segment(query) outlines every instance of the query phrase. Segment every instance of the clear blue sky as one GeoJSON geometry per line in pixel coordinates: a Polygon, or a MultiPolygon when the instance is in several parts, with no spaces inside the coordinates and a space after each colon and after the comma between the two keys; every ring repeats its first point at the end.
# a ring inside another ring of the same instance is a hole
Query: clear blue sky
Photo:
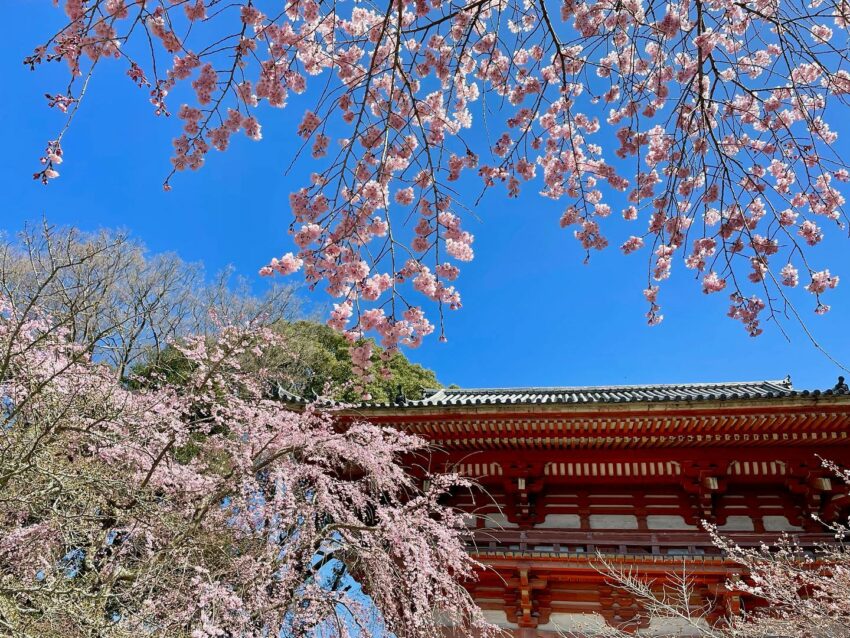
{"type": "MultiPolygon", "coordinates": [[[[507,200],[495,192],[487,195],[466,227],[476,235],[476,260],[464,268],[459,281],[465,308],[447,315],[448,344],[432,339],[408,356],[436,370],[442,382],[470,386],[578,385],[782,378],[790,373],[797,387],[830,388],[841,371],[815,349],[791,319],[784,323],[790,342],[771,324],[760,338],[748,338],[740,324],[726,318],[727,296],[704,296],[690,273],[677,264],[672,279],[662,287],[663,325],[650,329],[644,321],[645,258],[623,257],[615,247],[594,255],[589,265],[582,265],[583,256],[571,234],[557,227],[564,204],[541,199],[532,187],[518,200],[507,200]]],[[[292,156],[293,124],[300,120],[301,110],[263,111],[264,139],[256,144],[240,137],[226,154],[212,153],[201,173],[177,176],[172,193],[161,190],[177,120],[156,120],[142,91],[132,85],[117,65],[106,62],[90,88],[89,97],[63,146],[66,158],[61,177],[45,188],[30,179],[45,144],[61,126],[61,116],[47,108],[43,93],[60,90],[68,75],[57,63],[32,74],[21,61],[64,16],[48,2],[7,0],[13,9],[0,26],[0,69],[6,89],[0,104],[0,190],[3,230],[14,231],[43,215],[56,224],[73,224],[83,228],[124,227],[155,251],[177,251],[185,260],[202,260],[211,272],[233,263],[239,272],[255,279],[258,292],[266,284],[253,274],[271,257],[290,250],[288,193],[302,183],[299,171],[288,177],[282,175],[292,156]]],[[[816,259],[844,279],[824,300],[834,308],[825,318],[810,314],[815,299],[797,296],[811,330],[834,357],[850,367],[850,240],[832,228],[816,259]]],[[[311,302],[322,307],[328,300],[316,295],[311,302]]]]}

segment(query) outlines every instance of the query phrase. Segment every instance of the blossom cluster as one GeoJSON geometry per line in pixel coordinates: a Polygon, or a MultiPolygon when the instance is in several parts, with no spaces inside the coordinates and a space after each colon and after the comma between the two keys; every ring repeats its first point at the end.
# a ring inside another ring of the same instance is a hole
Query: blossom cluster
{"type": "MultiPolygon", "coordinates": [[[[4,628],[21,635],[82,637],[102,634],[108,618],[108,635],[201,638],[226,636],[321,635],[342,638],[366,634],[382,624],[398,635],[431,638],[446,619],[485,637],[496,635],[462,585],[479,566],[465,552],[467,533],[461,513],[442,503],[449,490],[471,486],[450,473],[433,477],[412,471],[404,460],[429,453],[423,441],[390,428],[378,427],[315,405],[283,403],[268,392],[272,371],[262,364],[265,350],[288,347],[280,334],[258,324],[224,324],[213,319],[215,334],[187,337],[171,343],[177,369],[157,368],[124,382],[111,366],[92,360],[91,351],[39,304],[18,304],[0,296],[0,493],[0,605],[4,628]]],[[[355,362],[362,366],[370,351],[355,351],[355,362]]]]}
{"type": "MultiPolygon", "coordinates": [[[[299,250],[262,267],[261,274],[302,272],[309,286],[321,285],[339,301],[329,323],[354,336],[371,329],[379,332],[387,349],[416,344],[434,329],[424,305],[459,308],[461,295],[451,284],[461,263],[473,259],[473,236],[464,226],[458,186],[480,179],[484,189],[503,184],[511,198],[527,183],[537,183],[541,196],[566,202],[559,224],[570,229],[584,252],[607,248],[611,213],[642,226],[621,243],[623,253],[649,252],[649,290],[670,277],[677,262],[697,272],[702,292],[730,294],[730,315],[758,335],[760,312],[787,297],[802,275],[821,312],[829,308],[818,297],[835,285],[822,286],[808,257],[825,236],[825,226],[842,227],[844,198],[837,185],[850,177],[845,160],[833,148],[838,136],[826,119],[828,104],[845,104],[850,93],[850,74],[840,67],[847,48],[848,4],[830,2],[830,11],[764,0],[730,5],[726,0],[628,0],[460,1],[398,0],[382,10],[355,3],[350,9],[304,0],[288,3],[283,13],[253,1],[214,8],[212,0],[156,5],[126,0],[64,0],[68,25],[27,60],[30,65],[62,58],[74,76],[85,75],[100,58],[121,58],[140,87],[152,79],[151,102],[159,115],[180,82],[194,92],[194,102],[176,109],[184,130],[174,141],[173,170],[200,169],[211,149],[225,150],[236,131],[260,140],[260,107],[286,108],[290,96],[313,88],[317,96],[294,130],[321,167],[290,198],[293,238],[299,250]],[[139,37],[154,43],[150,65],[134,59],[125,45],[139,37]],[[488,140],[479,148],[472,130],[476,102],[487,119],[488,140]],[[200,21],[218,25],[217,34],[233,34],[209,43],[194,25],[200,21]],[[488,117],[485,96],[501,106],[488,117]]],[[[67,95],[50,98],[62,110],[80,99],[73,87],[67,95]]],[[[650,295],[649,323],[660,322],[658,291],[650,295]]],[[[51,165],[37,176],[46,181],[56,175],[51,165]]]]}

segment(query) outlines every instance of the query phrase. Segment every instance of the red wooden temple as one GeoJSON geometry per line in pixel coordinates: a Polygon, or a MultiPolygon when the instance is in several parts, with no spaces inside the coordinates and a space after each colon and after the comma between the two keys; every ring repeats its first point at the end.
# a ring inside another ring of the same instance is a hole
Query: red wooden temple
{"type": "Polygon", "coordinates": [[[469,590],[491,620],[521,638],[553,637],[580,627],[592,635],[594,623],[640,626],[655,634],[676,635],[677,627],[641,617],[641,605],[599,572],[598,552],[614,563],[661,577],[684,568],[694,579],[696,590],[717,616],[755,603],[728,592],[723,585],[737,570],[712,544],[700,521],[708,520],[741,545],[755,545],[789,531],[805,546],[832,539],[812,517],[813,513],[828,521],[850,514],[849,490],[822,467],[818,455],[844,465],[850,464],[850,396],[841,378],[835,388],[824,391],[796,391],[789,381],[572,388],[444,389],[427,392],[424,400],[404,401],[357,410],[371,421],[391,425],[425,437],[438,446],[433,469],[449,467],[475,478],[484,490],[457,495],[457,505],[469,512],[476,542],[469,549],[487,567],[469,590]]]}

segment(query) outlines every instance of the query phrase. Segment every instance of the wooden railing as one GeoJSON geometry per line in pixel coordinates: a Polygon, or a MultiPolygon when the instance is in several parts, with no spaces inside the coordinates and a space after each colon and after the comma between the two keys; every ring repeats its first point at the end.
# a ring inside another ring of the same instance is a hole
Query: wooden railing
{"type": "MultiPolygon", "coordinates": [[[[714,545],[707,533],[698,531],[667,531],[573,530],[535,529],[527,530],[482,528],[474,531],[470,549],[481,551],[512,551],[550,553],[597,553],[664,555],[720,555],[721,551],[714,545]]],[[[730,532],[722,534],[742,547],[757,547],[764,543],[772,544],[782,534],[775,532],[755,533],[751,532],[730,532]]],[[[813,548],[820,544],[834,541],[834,537],[828,534],[814,534],[806,532],[789,532],[805,548],[813,548]]]]}

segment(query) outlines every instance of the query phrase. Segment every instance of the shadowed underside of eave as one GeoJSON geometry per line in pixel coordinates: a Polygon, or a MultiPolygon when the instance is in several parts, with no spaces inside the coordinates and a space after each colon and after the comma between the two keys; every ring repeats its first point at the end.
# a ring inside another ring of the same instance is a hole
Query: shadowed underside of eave
{"type": "Polygon", "coordinates": [[[719,446],[748,444],[757,445],[822,445],[828,442],[846,444],[850,427],[850,401],[828,404],[784,406],[770,405],[757,409],[690,410],[680,411],[623,412],[471,413],[452,413],[423,416],[415,414],[363,415],[370,419],[434,441],[447,448],[506,449],[665,447],[719,446]]]}

